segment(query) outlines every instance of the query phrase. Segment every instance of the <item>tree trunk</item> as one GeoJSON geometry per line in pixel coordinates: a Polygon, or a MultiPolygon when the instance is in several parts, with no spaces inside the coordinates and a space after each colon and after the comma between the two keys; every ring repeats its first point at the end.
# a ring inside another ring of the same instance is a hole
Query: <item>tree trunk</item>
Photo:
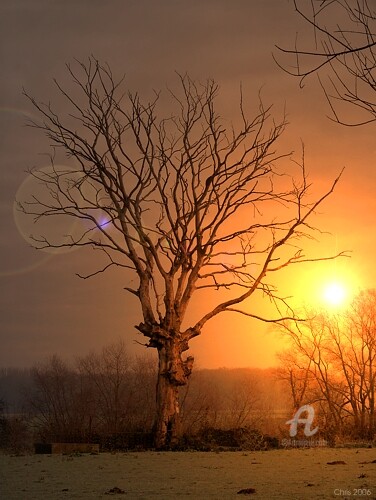
{"type": "Polygon", "coordinates": [[[154,444],[157,449],[173,448],[177,446],[179,441],[181,430],[179,395],[179,388],[185,385],[191,372],[193,363],[193,357],[188,357],[186,361],[183,361],[181,355],[183,350],[181,344],[175,340],[168,339],[158,348],[159,360],[159,364],[156,397],[156,417],[154,429],[154,444]]]}

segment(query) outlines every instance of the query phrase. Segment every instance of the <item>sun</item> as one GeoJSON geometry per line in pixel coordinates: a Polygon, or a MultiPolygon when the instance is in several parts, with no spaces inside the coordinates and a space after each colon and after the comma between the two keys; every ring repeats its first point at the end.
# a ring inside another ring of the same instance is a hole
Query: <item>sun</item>
{"type": "Polygon", "coordinates": [[[344,304],[346,301],[348,294],[347,288],[343,283],[337,282],[330,282],[323,287],[323,291],[322,295],[323,299],[327,305],[334,307],[338,307],[344,304]]]}
{"type": "Polygon", "coordinates": [[[354,273],[350,266],[338,265],[336,269],[327,268],[321,269],[317,266],[313,266],[305,272],[300,274],[292,294],[294,303],[294,307],[301,307],[309,309],[338,313],[342,313],[352,302],[362,288],[360,276],[354,273]]]}

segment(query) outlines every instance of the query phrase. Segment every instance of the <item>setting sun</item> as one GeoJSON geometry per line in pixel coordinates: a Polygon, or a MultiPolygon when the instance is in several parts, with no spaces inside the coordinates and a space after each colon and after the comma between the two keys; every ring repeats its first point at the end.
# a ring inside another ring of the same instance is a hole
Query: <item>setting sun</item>
{"type": "Polygon", "coordinates": [[[323,299],[328,305],[336,307],[342,305],[346,300],[348,293],[345,285],[339,282],[332,282],[325,285],[323,289],[323,299]]]}

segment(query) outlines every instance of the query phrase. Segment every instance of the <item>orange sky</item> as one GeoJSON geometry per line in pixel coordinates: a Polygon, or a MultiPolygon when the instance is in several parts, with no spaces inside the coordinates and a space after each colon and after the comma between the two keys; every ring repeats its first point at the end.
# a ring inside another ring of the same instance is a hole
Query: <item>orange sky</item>
{"type": "MultiPolygon", "coordinates": [[[[327,255],[343,250],[352,250],[351,259],[292,268],[281,275],[278,282],[284,295],[292,296],[297,308],[317,299],[317,291],[328,278],[344,278],[355,290],[376,286],[374,251],[376,246],[374,226],[376,170],[374,166],[376,145],[372,127],[345,128],[328,121],[326,102],[314,78],[308,81],[304,89],[299,88],[298,81],[282,73],[276,66],[271,56],[275,44],[284,45],[292,43],[298,23],[292,12],[291,2],[255,0],[188,2],[167,0],[160,5],[144,1],[136,2],[115,0],[111,9],[104,3],[87,0],[77,4],[61,3],[48,6],[44,1],[5,0],[0,8],[1,63],[3,76],[0,82],[0,152],[2,188],[1,209],[1,272],[2,287],[0,345],[0,365],[29,365],[56,351],[67,357],[86,353],[120,337],[127,339],[131,352],[142,353],[142,348],[133,341],[143,341],[132,328],[140,319],[136,301],[123,292],[124,278],[114,271],[90,281],[81,281],[75,276],[94,256],[82,250],[65,255],[51,256],[30,249],[18,233],[13,218],[13,200],[29,166],[46,166],[49,160],[39,153],[47,151],[48,142],[23,126],[24,118],[33,111],[21,95],[22,85],[41,99],[53,99],[52,78],[65,79],[64,63],[76,57],[83,58],[92,53],[109,63],[120,75],[125,71],[130,87],[149,95],[152,88],[162,88],[174,79],[174,70],[186,71],[194,78],[214,77],[221,85],[221,106],[226,119],[232,120],[241,81],[246,100],[253,103],[260,87],[265,103],[273,103],[276,117],[280,117],[286,107],[290,124],[280,143],[280,153],[294,149],[298,160],[303,140],[306,150],[306,165],[317,192],[322,193],[342,168],[347,167],[335,194],[323,206],[316,225],[332,234],[322,236],[319,243],[310,245],[313,255],[327,255]]],[[[269,366],[275,363],[275,353],[281,346],[278,335],[264,324],[227,312],[213,320],[192,344],[192,353],[201,367],[269,366]]],[[[267,311],[267,302],[252,303],[252,310],[267,311]]]]}

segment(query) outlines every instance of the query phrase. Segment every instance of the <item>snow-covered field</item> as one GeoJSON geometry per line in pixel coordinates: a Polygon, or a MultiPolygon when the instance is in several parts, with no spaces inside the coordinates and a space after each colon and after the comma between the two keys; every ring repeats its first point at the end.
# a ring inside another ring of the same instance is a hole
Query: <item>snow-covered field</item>
{"type": "Polygon", "coordinates": [[[299,500],[324,499],[376,499],[376,449],[347,449],[316,448],[276,450],[263,452],[154,452],[126,453],[72,456],[52,455],[32,455],[18,456],[0,455],[0,500],[106,499],[110,498],[165,499],[220,499],[243,498],[243,494],[237,494],[242,490],[248,490],[244,497],[269,500],[274,499],[299,500]]]}

